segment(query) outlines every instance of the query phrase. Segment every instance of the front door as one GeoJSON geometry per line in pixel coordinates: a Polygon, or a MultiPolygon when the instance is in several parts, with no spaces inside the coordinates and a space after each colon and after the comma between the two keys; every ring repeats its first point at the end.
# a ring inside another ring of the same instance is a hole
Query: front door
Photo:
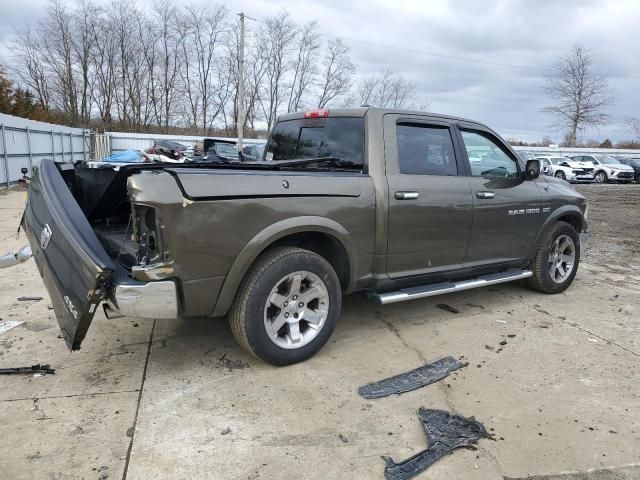
{"type": "Polygon", "coordinates": [[[429,120],[427,117],[386,115],[384,122],[385,153],[388,188],[388,218],[387,273],[390,278],[400,278],[433,273],[461,268],[471,233],[472,205],[469,181],[462,173],[460,154],[448,123],[429,120]]]}
{"type": "Polygon", "coordinates": [[[473,124],[473,128],[459,127],[459,137],[468,158],[469,177],[473,201],[473,227],[468,251],[464,261],[465,267],[521,261],[527,257],[547,214],[541,203],[541,194],[537,181],[525,180],[522,174],[523,168],[516,156],[496,135],[473,124]]]}

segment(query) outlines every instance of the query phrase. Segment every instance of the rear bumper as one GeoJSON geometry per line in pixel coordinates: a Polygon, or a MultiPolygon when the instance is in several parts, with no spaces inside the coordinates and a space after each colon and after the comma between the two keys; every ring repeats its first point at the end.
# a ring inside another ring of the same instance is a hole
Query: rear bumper
{"type": "Polygon", "coordinates": [[[116,281],[111,290],[109,298],[104,302],[104,313],[109,318],[116,318],[124,316],[135,318],[166,319],[175,319],[178,315],[178,296],[175,282],[170,280],[149,282],[142,282],[128,279],[119,283],[116,281]]]}

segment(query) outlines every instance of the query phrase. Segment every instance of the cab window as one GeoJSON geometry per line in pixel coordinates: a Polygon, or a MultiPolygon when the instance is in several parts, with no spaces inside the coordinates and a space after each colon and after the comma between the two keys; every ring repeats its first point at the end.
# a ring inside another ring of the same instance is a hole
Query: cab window
{"type": "Polygon", "coordinates": [[[452,138],[448,127],[413,124],[397,124],[396,130],[399,170],[401,174],[450,176],[458,174],[452,138]]]}
{"type": "Polygon", "coordinates": [[[488,134],[484,132],[467,130],[460,130],[469,160],[472,176],[493,177],[516,177],[520,174],[517,162],[504,148],[488,134]]]}

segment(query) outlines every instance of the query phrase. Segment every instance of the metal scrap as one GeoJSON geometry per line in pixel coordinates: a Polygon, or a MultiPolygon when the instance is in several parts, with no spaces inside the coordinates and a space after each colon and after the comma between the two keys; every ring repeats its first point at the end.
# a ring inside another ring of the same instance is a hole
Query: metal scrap
{"type": "Polygon", "coordinates": [[[472,417],[467,418],[459,415],[454,415],[442,410],[427,409],[423,407],[417,412],[427,437],[428,448],[397,464],[391,457],[382,456],[386,464],[384,477],[388,480],[409,480],[427,469],[440,458],[455,449],[463,447],[469,447],[475,444],[482,438],[492,438],[483,425],[472,417]]]}
{"type": "Polygon", "coordinates": [[[8,320],[0,323],[0,334],[4,333],[7,331],[24,323],[24,321],[10,320],[8,320]]]}
{"type": "Polygon", "coordinates": [[[447,377],[451,372],[463,367],[464,364],[449,356],[418,368],[398,375],[359,387],[358,392],[364,399],[372,399],[385,397],[394,394],[402,394],[425,386],[447,377]]]}
{"type": "Polygon", "coordinates": [[[26,261],[32,256],[32,251],[30,245],[25,245],[16,252],[10,252],[0,257],[0,269],[10,267],[26,261]]]}
{"type": "Polygon", "coordinates": [[[38,375],[55,374],[55,369],[50,368],[49,364],[43,365],[38,364],[28,367],[1,368],[0,369],[0,375],[25,374],[33,374],[38,375]]]}

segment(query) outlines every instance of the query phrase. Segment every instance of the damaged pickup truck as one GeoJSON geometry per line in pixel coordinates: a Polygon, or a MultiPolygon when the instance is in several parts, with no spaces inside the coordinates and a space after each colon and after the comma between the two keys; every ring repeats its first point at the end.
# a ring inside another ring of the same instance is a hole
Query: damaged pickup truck
{"type": "Polygon", "coordinates": [[[385,304],[522,279],[539,292],[558,293],[569,287],[577,272],[587,214],[586,200],[565,181],[541,176],[539,160],[524,162],[492,129],[473,121],[426,113],[369,108],[312,111],[282,116],[274,127],[261,163],[140,164],[103,168],[43,161],[31,182],[22,223],[69,349],[78,350],[101,303],[108,318],[122,316],[159,319],[228,316],[234,336],[243,347],[270,364],[283,365],[303,361],[319,351],[330,337],[340,315],[342,294],[365,290],[376,303],[385,304]]]}

